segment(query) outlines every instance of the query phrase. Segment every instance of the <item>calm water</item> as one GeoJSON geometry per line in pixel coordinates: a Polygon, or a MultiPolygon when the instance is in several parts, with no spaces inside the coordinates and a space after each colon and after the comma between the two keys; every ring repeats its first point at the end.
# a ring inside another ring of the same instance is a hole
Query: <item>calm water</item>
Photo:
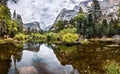
{"type": "Polygon", "coordinates": [[[120,65],[120,48],[110,48],[106,47],[106,43],[96,43],[88,45],[76,45],[72,46],[68,45],[57,45],[39,44],[24,44],[23,46],[21,45],[9,43],[5,44],[1,44],[0,47],[0,74],[106,74],[106,72],[105,65],[110,62],[113,61],[114,61],[120,65]]]}

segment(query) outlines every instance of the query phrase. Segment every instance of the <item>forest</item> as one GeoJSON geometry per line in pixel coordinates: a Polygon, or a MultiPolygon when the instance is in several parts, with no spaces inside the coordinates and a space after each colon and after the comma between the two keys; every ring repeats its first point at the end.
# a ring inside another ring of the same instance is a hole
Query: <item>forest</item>
{"type": "MultiPolygon", "coordinates": [[[[101,8],[98,0],[93,0],[93,3],[86,14],[83,10],[81,6],[79,9],[79,12],[72,18],[68,21],[64,20],[57,20],[59,21],[53,23],[52,27],[49,28],[49,30],[38,30],[33,28],[27,27],[26,29],[26,26],[20,14],[15,10],[11,13],[10,9],[7,5],[7,0],[1,0],[0,3],[0,67],[0,74],[27,74],[40,74],[38,73],[47,74],[99,74],[120,74],[120,21],[120,4],[116,13],[112,13],[106,16],[102,14],[102,8],[101,8]],[[116,14],[116,18],[115,19],[114,14],[116,14]]],[[[18,0],[13,0],[16,4],[18,0]]]]}

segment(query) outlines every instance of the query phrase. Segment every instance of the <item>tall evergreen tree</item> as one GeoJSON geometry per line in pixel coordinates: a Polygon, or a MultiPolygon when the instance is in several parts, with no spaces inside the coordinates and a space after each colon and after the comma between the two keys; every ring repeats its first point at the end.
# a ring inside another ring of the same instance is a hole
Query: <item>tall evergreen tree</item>
{"type": "Polygon", "coordinates": [[[22,20],[21,15],[17,14],[17,21],[22,22],[22,20]]]}
{"type": "Polygon", "coordinates": [[[16,15],[17,17],[16,11],[14,9],[13,15],[13,19],[16,20],[16,15]]]}
{"type": "Polygon", "coordinates": [[[91,13],[89,13],[87,17],[88,22],[86,30],[87,34],[86,35],[87,38],[91,38],[93,36],[93,32],[94,26],[93,27],[94,22],[93,17],[91,13]]]}
{"type": "Polygon", "coordinates": [[[96,36],[96,25],[98,22],[98,20],[101,14],[100,8],[100,4],[99,4],[98,0],[93,0],[93,4],[92,11],[94,19],[93,18],[94,21],[93,26],[94,36],[96,36]]]}
{"type": "Polygon", "coordinates": [[[0,4],[5,4],[6,5],[8,0],[0,0],[0,4]]]}
{"type": "Polygon", "coordinates": [[[101,14],[101,10],[100,5],[98,1],[99,0],[93,0],[93,6],[94,18],[95,21],[98,19],[101,14]]]}
{"type": "Polygon", "coordinates": [[[23,24],[21,15],[13,13],[16,15],[13,15],[15,18],[15,21],[17,21],[19,33],[20,32],[24,31],[23,30],[23,24]],[[15,17],[15,16],[16,16],[17,17],[15,17]]]}
{"type": "Polygon", "coordinates": [[[102,29],[103,27],[102,31],[103,35],[101,36],[107,36],[109,29],[108,28],[108,24],[106,19],[104,19],[102,23],[102,29]]]}
{"type": "Polygon", "coordinates": [[[86,14],[82,13],[78,13],[78,15],[74,18],[76,22],[77,33],[82,34],[84,36],[85,36],[85,32],[87,31],[85,31],[86,29],[85,30],[87,22],[87,18],[86,14]]]}

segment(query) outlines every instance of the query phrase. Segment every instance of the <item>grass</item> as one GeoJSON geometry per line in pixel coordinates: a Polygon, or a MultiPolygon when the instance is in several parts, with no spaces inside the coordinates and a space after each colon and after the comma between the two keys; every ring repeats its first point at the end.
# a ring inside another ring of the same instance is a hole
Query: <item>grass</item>
{"type": "Polygon", "coordinates": [[[107,73],[108,74],[120,74],[120,66],[115,62],[110,62],[110,63],[106,65],[107,73]]]}

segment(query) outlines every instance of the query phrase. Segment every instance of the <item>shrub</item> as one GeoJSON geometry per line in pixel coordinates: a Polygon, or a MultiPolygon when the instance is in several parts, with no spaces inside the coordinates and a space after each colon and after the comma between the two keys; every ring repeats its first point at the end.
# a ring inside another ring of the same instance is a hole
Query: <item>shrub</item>
{"type": "Polygon", "coordinates": [[[45,40],[46,38],[44,35],[37,33],[33,35],[35,39],[41,40],[45,40]]]}
{"type": "Polygon", "coordinates": [[[112,63],[108,65],[107,68],[107,74],[120,74],[120,68],[117,63],[112,63]]]}
{"type": "Polygon", "coordinates": [[[62,36],[62,41],[68,43],[72,43],[76,42],[76,40],[80,37],[76,34],[69,33],[65,34],[62,36]]]}
{"type": "Polygon", "coordinates": [[[63,35],[69,33],[76,33],[77,31],[77,29],[75,28],[66,28],[68,29],[64,29],[60,31],[59,35],[63,35]]]}
{"type": "Polygon", "coordinates": [[[20,40],[18,41],[22,40],[26,40],[28,36],[23,34],[24,33],[19,33],[15,35],[14,38],[15,39],[20,40]]]}
{"type": "Polygon", "coordinates": [[[30,35],[28,42],[42,42],[46,41],[46,37],[43,35],[39,33],[35,33],[35,34],[30,35]]]}
{"type": "Polygon", "coordinates": [[[47,33],[45,35],[47,39],[47,41],[58,41],[59,37],[58,34],[51,32],[47,33]]]}

